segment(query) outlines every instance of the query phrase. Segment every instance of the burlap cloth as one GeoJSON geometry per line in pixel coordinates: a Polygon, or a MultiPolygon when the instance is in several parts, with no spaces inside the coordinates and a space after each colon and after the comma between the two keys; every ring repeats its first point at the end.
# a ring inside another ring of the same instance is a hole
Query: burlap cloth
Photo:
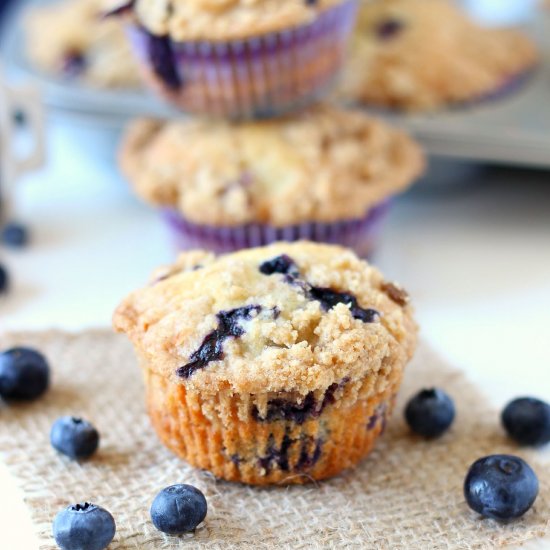
{"type": "Polygon", "coordinates": [[[357,468],[332,480],[303,487],[259,489],[218,481],[175,457],[158,442],[145,414],[141,377],[128,342],[107,332],[95,331],[74,335],[59,333],[19,334],[0,338],[1,347],[17,344],[36,346],[47,355],[53,368],[53,387],[44,399],[30,405],[4,407],[0,415],[0,454],[23,489],[43,549],[54,549],[50,525],[57,511],[71,502],[88,500],[102,505],[112,512],[119,528],[110,549],[232,548],[266,548],[481,549],[522,542],[544,534],[550,530],[550,468],[541,463],[536,452],[523,452],[506,441],[498,424],[498,414],[468,381],[422,346],[408,372],[395,416],[373,454],[357,468]],[[512,452],[526,457],[540,476],[541,490],[533,510],[520,520],[505,526],[479,517],[465,506],[461,486],[468,467],[476,458],[496,452],[512,452]],[[194,535],[168,538],[154,529],[147,513],[156,492],[166,485],[180,482],[195,484],[206,494],[209,506],[207,519],[194,535]],[[402,419],[403,398],[425,385],[445,387],[455,398],[459,415],[450,433],[437,441],[427,443],[410,435],[402,419]],[[94,459],[81,465],[65,459],[51,449],[48,440],[51,422],[62,414],[82,415],[95,423],[102,435],[100,452],[94,459]]]}

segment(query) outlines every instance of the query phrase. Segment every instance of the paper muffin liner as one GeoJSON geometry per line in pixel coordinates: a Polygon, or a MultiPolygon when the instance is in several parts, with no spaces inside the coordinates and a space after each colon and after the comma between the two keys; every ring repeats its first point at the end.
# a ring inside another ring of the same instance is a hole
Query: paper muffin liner
{"type": "Polygon", "coordinates": [[[144,77],[155,90],[173,105],[191,114],[221,116],[233,119],[260,118],[272,117],[302,108],[318,99],[326,93],[343,65],[348,37],[353,27],[356,10],[356,0],[344,0],[339,4],[324,11],[312,22],[298,27],[246,39],[219,42],[199,41],[174,41],[167,37],[155,36],[141,26],[131,23],[127,27],[131,45],[141,65],[144,77]]]}
{"type": "Polygon", "coordinates": [[[529,80],[535,75],[536,70],[533,66],[527,69],[511,75],[504,79],[500,86],[468,101],[464,101],[465,105],[474,105],[488,101],[508,98],[518,92],[528,84],[529,80]]]}
{"type": "Polygon", "coordinates": [[[383,432],[394,405],[396,393],[402,378],[402,368],[395,367],[388,375],[373,374],[361,381],[352,383],[345,379],[323,391],[312,392],[299,401],[286,395],[238,395],[221,392],[215,395],[207,395],[187,389],[184,384],[157,374],[144,365],[148,410],[153,425],[160,439],[169,449],[194,466],[208,471],[218,478],[255,485],[286,484],[300,484],[331,477],[359,463],[372,449],[377,439],[383,432]]]}
{"type": "Polygon", "coordinates": [[[372,208],[361,218],[331,222],[305,222],[300,224],[278,227],[267,224],[255,223],[237,226],[214,226],[197,224],[186,219],[176,210],[166,209],[161,212],[173,235],[176,247],[181,250],[205,249],[220,253],[225,253],[242,249],[267,245],[273,242],[307,240],[311,241],[337,244],[351,248],[359,255],[363,257],[370,255],[374,250],[385,218],[390,206],[390,200],[385,200],[372,208]]]}

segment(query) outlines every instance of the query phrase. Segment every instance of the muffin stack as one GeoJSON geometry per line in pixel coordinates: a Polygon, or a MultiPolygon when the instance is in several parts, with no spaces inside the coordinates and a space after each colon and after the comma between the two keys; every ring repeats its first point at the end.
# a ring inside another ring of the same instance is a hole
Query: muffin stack
{"type": "Polygon", "coordinates": [[[406,188],[423,169],[422,152],[406,135],[362,114],[315,102],[327,91],[343,64],[345,47],[355,14],[355,0],[138,0],[115,10],[128,18],[130,36],[148,82],[173,105],[200,118],[167,121],[139,120],[130,125],[121,150],[121,166],[141,198],[161,209],[184,249],[196,249],[182,254],[175,264],[156,271],[149,285],[125,298],[114,314],[114,327],[132,340],[144,374],[149,414],[157,433],[166,446],[192,464],[224,479],[254,484],[297,483],[326,478],[358,463],[372,448],[391,412],[404,368],[415,348],[416,328],[406,292],[388,281],[349,249],[325,243],[345,244],[364,256],[372,250],[375,233],[391,196],[406,188]],[[235,252],[218,257],[212,252],[235,252]]]}
{"type": "Polygon", "coordinates": [[[132,13],[129,36],[134,49],[142,64],[143,73],[149,83],[168,100],[185,111],[197,115],[218,116],[233,119],[248,119],[278,116],[308,104],[325,92],[343,63],[347,39],[353,25],[357,0],[171,0],[136,0],[125,5],[132,13]]]}
{"type": "Polygon", "coordinates": [[[281,241],[310,240],[347,245],[363,256],[370,252],[390,198],[410,185],[423,169],[423,157],[419,148],[406,135],[364,115],[317,102],[330,90],[344,64],[347,42],[354,23],[356,0],[138,0],[117,5],[111,12],[125,18],[130,40],[146,80],[154,90],[176,107],[199,118],[167,121],[139,120],[132,124],[125,137],[120,154],[122,169],[138,194],[147,202],[159,208],[175,234],[179,247],[229,251],[281,241]]]}

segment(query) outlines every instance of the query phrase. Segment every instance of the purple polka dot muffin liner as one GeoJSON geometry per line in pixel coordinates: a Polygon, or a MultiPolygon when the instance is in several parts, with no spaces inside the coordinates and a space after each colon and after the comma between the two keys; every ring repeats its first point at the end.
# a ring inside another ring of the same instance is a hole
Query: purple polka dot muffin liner
{"type": "Polygon", "coordinates": [[[356,0],[344,0],[340,3],[322,12],[309,24],[247,39],[220,42],[198,41],[174,41],[166,36],[156,36],[134,23],[128,25],[128,35],[134,51],[140,63],[144,77],[155,90],[173,105],[190,114],[221,116],[232,119],[269,118],[302,108],[318,99],[328,92],[345,60],[347,40],[353,27],[357,5],[356,0]]]}
{"type": "Polygon", "coordinates": [[[262,246],[279,241],[290,241],[306,240],[337,244],[351,248],[362,257],[370,255],[374,250],[382,226],[391,202],[387,200],[370,209],[364,217],[328,223],[320,222],[309,222],[282,227],[275,227],[267,224],[255,223],[237,226],[214,226],[197,224],[183,218],[179,212],[173,209],[166,209],[161,212],[173,235],[176,247],[181,250],[205,249],[220,253],[226,253],[242,249],[262,246]]]}

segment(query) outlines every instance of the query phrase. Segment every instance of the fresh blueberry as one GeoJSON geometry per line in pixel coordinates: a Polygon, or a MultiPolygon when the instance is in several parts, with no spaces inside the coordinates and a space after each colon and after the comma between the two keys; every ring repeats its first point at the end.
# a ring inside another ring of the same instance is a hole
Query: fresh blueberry
{"type": "Polygon", "coordinates": [[[27,245],[29,239],[28,232],[25,226],[14,222],[4,225],[1,235],[1,239],[4,244],[9,247],[18,248],[23,247],[27,245]]]}
{"type": "Polygon", "coordinates": [[[0,354],[0,397],[9,400],[32,400],[41,396],[47,389],[49,384],[50,372],[49,366],[43,355],[36,351],[28,348],[19,347],[10,349],[0,354]]]}
{"type": "Polygon", "coordinates": [[[159,531],[170,534],[181,534],[192,531],[203,521],[207,513],[207,502],[202,492],[193,486],[184,484],[176,484],[168,487],[162,490],[155,498],[152,504],[150,511],[152,522],[159,531]]]}
{"type": "Polygon", "coordinates": [[[50,441],[52,446],[58,451],[74,460],[79,460],[91,457],[97,450],[99,443],[99,434],[95,427],[87,421],[80,418],[65,416],[56,420],[52,427],[50,434],[50,441]]]}
{"type": "Polygon", "coordinates": [[[9,276],[7,271],[0,263],[0,294],[7,292],[9,285],[9,276]]]}
{"type": "Polygon", "coordinates": [[[108,511],[101,507],[87,503],[72,505],[60,511],[53,522],[53,535],[58,546],[63,550],[104,550],[113,540],[116,530],[114,518],[108,511]]]}
{"type": "Polygon", "coordinates": [[[509,403],[503,411],[501,417],[502,423],[509,436],[521,445],[538,446],[543,445],[550,442],[550,404],[534,398],[525,397],[516,399],[509,403]]]}
{"type": "Polygon", "coordinates": [[[442,389],[433,388],[431,389],[424,389],[414,396],[408,403],[405,410],[405,415],[407,422],[412,430],[416,433],[427,438],[436,438],[442,435],[451,425],[455,416],[455,409],[453,401],[442,389]]]}
{"type": "Polygon", "coordinates": [[[518,518],[527,512],[534,502],[538,494],[539,484],[537,476],[528,464],[519,457],[508,455],[494,455],[478,459],[470,468],[464,482],[464,493],[466,501],[471,508],[483,516],[499,520],[508,520],[518,518]]]}

